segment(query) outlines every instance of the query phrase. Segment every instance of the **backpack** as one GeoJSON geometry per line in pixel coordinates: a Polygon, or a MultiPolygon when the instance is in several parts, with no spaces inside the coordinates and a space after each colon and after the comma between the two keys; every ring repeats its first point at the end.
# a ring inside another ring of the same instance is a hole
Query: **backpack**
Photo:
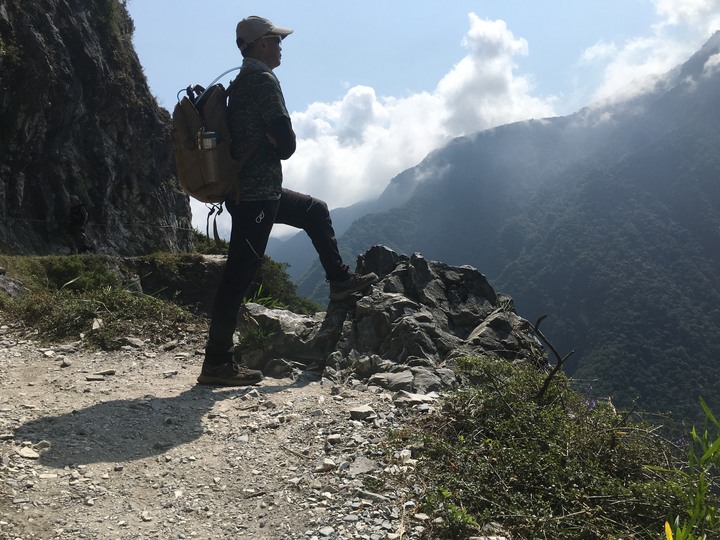
{"type": "Polygon", "coordinates": [[[185,89],[186,94],[175,106],[172,117],[173,123],[173,136],[177,174],[182,190],[187,194],[204,203],[216,204],[222,203],[235,184],[239,172],[254,150],[254,147],[239,161],[232,158],[230,152],[231,144],[228,119],[227,102],[231,88],[244,74],[240,75],[229,84],[227,91],[218,81],[222,76],[241,68],[237,67],[226,71],[215,79],[206,89],[199,85],[189,86],[185,89]]]}
{"type": "Polygon", "coordinates": [[[223,85],[217,82],[221,77],[241,68],[237,67],[226,71],[215,79],[206,89],[199,85],[189,86],[185,89],[186,94],[175,106],[172,117],[173,125],[173,138],[177,176],[182,190],[190,196],[210,206],[208,218],[208,233],[210,217],[217,212],[214,225],[216,241],[219,239],[217,232],[217,217],[222,211],[222,203],[236,184],[239,172],[256,147],[252,147],[240,161],[232,159],[227,106],[227,100],[232,86],[242,75],[233,80],[226,91],[223,85]]]}

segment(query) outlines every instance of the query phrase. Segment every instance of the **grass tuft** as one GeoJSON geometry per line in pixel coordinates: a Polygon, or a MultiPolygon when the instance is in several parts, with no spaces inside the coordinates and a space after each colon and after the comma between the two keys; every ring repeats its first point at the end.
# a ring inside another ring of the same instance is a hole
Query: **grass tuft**
{"type": "Polygon", "coordinates": [[[27,326],[36,330],[40,339],[47,341],[59,341],[84,337],[89,345],[108,350],[118,349],[122,344],[121,338],[131,335],[151,335],[167,337],[167,332],[161,330],[183,323],[201,321],[188,311],[170,302],[164,301],[145,295],[138,295],[120,288],[110,286],[91,290],[75,291],[64,289],[55,292],[45,291],[31,294],[7,303],[4,310],[27,326]]]}

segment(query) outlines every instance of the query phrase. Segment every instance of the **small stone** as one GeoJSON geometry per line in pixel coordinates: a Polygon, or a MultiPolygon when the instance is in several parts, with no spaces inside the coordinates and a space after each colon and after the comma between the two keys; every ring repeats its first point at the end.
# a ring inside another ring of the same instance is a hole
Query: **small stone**
{"type": "Polygon", "coordinates": [[[359,489],[356,491],[356,495],[362,499],[377,502],[381,502],[386,503],[389,499],[383,495],[359,489]]]}
{"type": "Polygon", "coordinates": [[[377,373],[372,375],[369,380],[369,384],[376,385],[391,390],[404,390],[408,391],[412,390],[414,377],[410,369],[395,373],[377,373]]]}
{"type": "Polygon", "coordinates": [[[327,437],[327,442],[332,445],[335,445],[341,442],[342,442],[343,438],[341,434],[332,434],[327,437]]]}
{"type": "Polygon", "coordinates": [[[431,403],[437,400],[439,396],[437,393],[423,394],[413,393],[402,390],[393,395],[393,403],[397,405],[415,406],[418,405],[431,403]]]}
{"type": "Polygon", "coordinates": [[[17,454],[22,457],[28,459],[39,459],[40,455],[40,454],[31,448],[27,447],[23,447],[17,451],[17,454]]]}
{"type": "Polygon", "coordinates": [[[328,537],[334,534],[335,531],[333,527],[327,526],[322,528],[318,531],[320,535],[324,537],[328,537]]]}
{"type": "Polygon", "coordinates": [[[171,341],[166,343],[160,348],[165,351],[169,351],[176,348],[178,345],[178,340],[173,340],[171,341]]]}
{"type": "Polygon", "coordinates": [[[348,476],[354,477],[371,472],[377,468],[377,463],[369,459],[364,456],[359,456],[348,466],[348,476]]]}
{"type": "Polygon", "coordinates": [[[328,472],[334,470],[337,466],[335,462],[332,459],[326,458],[315,468],[314,472],[328,472]]]}
{"type": "Polygon", "coordinates": [[[135,348],[142,348],[144,345],[144,341],[140,339],[131,337],[125,337],[123,341],[128,345],[135,348]]]}
{"type": "Polygon", "coordinates": [[[373,408],[369,405],[364,405],[350,409],[350,415],[351,419],[356,420],[368,420],[376,418],[376,413],[373,408]]]}

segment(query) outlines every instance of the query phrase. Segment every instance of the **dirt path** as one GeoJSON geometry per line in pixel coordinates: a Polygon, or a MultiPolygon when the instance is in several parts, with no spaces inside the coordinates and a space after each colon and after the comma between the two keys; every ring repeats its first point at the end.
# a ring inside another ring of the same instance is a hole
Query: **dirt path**
{"type": "Polygon", "coordinates": [[[200,343],[189,333],[160,345],[130,338],[123,350],[111,353],[87,351],[81,343],[45,346],[0,327],[0,539],[222,539],[229,538],[276,539],[363,539],[374,540],[418,538],[427,517],[417,513],[414,490],[401,480],[411,474],[413,462],[407,449],[387,458],[378,449],[389,429],[404,425],[408,414],[421,414],[432,405],[403,406],[390,392],[360,384],[338,386],[312,373],[298,371],[284,379],[267,378],[257,387],[226,389],[195,385],[201,358],[197,353],[200,343]]]}

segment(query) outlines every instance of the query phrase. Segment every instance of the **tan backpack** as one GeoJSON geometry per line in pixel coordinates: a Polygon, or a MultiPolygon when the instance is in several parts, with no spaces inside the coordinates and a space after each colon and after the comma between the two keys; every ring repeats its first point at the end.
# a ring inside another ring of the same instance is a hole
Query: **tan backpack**
{"type": "Polygon", "coordinates": [[[176,105],[173,112],[173,136],[177,174],[182,190],[190,196],[202,202],[215,205],[222,203],[237,182],[238,174],[254,149],[252,149],[239,161],[232,158],[227,107],[227,100],[231,87],[242,75],[238,76],[227,88],[216,82],[224,75],[240,68],[238,67],[224,72],[206,89],[198,85],[189,87],[185,90],[186,94],[176,105]]]}

